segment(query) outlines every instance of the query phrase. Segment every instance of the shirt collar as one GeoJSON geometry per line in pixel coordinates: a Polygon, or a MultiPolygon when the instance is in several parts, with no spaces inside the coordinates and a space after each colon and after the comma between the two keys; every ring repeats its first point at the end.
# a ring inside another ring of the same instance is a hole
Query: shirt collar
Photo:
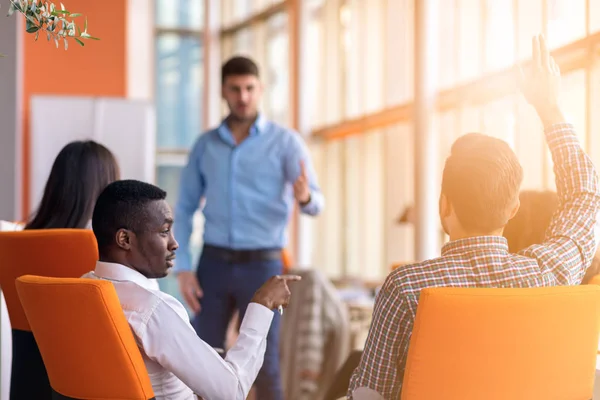
{"type": "Polygon", "coordinates": [[[460,239],[446,243],[442,248],[442,256],[449,256],[467,252],[478,251],[495,251],[508,252],[508,244],[506,239],[502,236],[478,236],[468,238],[460,239]]]}
{"type": "Polygon", "coordinates": [[[147,278],[137,271],[124,265],[116,263],[97,261],[94,274],[100,278],[112,281],[127,281],[135,283],[144,288],[152,290],[155,289],[155,285],[147,278]]]}
{"type": "MultiPolygon", "coordinates": [[[[262,113],[258,113],[255,121],[252,125],[250,129],[249,136],[253,136],[265,133],[268,123],[268,121],[262,113]]],[[[222,139],[231,144],[234,145],[235,141],[231,132],[227,124],[227,118],[224,118],[218,128],[218,132],[222,139]]]]}

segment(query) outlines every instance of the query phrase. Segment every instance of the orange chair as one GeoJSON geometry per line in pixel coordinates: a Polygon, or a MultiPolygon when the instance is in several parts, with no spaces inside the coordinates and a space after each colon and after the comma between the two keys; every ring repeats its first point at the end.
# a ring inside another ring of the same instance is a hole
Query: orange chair
{"type": "Polygon", "coordinates": [[[414,324],[403,381],[401,400],[439,399],[452,400],[506,400],[550,400],[554,399],[587,400],[592,399],[600,324],[600,287],[592,285],[581,286],[517,289],[431,288],[422,290],[414,324]]]}
{"type": "Polygon", "coordinates": [[[600,275],[594,275],[590,280],[588,283],[588,284],[593,285],[600,285],[600,275]]]}
{"type": "Polygon", "coordinates": [[[108,281],[78,278],[53,278],[28,275],[17,279],[16,288],[46,366],[55,398],[64,399],[117,399],[146,400],[154,398],[151,382],[135,340],[123,312],[113,284],[108,281]]]}
{"type": "Polygon", "coordinates": [[[50,230],[28,230],[16,232],[0,232],[0,286],[4,295],[11,324],[13,350],[11,380],[11,399],[50,399],[52,395],[48,377],[38,349],[15,289],[15,279],[26,274],[60,277],[78,277],[94,269],[98,257],[97,244],[92,230],[66,229],[54,229],[50,230]]]}

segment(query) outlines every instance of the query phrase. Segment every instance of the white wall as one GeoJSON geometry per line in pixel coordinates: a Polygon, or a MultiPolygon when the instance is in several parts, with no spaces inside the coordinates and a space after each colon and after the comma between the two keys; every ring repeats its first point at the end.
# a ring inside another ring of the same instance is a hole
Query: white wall
{"type": "Polygon", "coordinates": [[[122,99],[60,96],[32,96],[30,120],[31,133],[31,155],[30,206],[33,211],[40,202],[46,181],[55,158],[61,149],[70,141],[91,139],[103,144],[113,152],[119,164],[122,179],[136,179],[153,183],[155,179],[155,118],[153,105],[146,101],[134,101],[122,99]],[[69,110],[69,118],[53,118],[65,110],[69,110]]]}

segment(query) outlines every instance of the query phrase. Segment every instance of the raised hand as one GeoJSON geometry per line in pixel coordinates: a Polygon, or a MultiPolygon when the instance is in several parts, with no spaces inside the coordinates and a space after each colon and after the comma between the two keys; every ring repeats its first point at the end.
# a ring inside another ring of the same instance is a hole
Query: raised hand
{"type": "Polygon", "coordinates": [[[309,182],[305,167],[304,161],[300,160],[300,174],[294,183],[294,194],[296,201],[301,204],[307,204],[310,200],[310,191],[309,182]]]}
{"type": "Polygon", "coordinates": [[[288,286],[288,282],[297,281],[301,280],[301,277],[296,275],[278,275],[272,277],[261,286],[254,295],[251,301],[262,305],[270,309],[275,309],[281,306],[285,308],[288,304],[291,296],[291,293],[288,286]]]}
{"type": "Polygon", "coordinates": [[[560,70],[554,59],[550,54],[543,35],[533,36],[532,43],[533,61],[529,75],[525,75],[521,69],[520,73],[520,88],[526,99],[536,110],[544,124],[558,122],[554,120],[562,120],[562,115],[559,110],[560,74],[560,70]]]}

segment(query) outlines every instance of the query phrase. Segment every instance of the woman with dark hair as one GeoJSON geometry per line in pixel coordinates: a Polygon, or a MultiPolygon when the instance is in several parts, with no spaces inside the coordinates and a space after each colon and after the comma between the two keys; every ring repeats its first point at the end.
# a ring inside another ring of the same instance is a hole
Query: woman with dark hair
{"type": "MultiPolygon", "coordinates": [[[[557,209],[558,205],[558,198],[556,193],[552,191],[539,191],[527,190],[521,192],[519,196],[520,202],[520,208],[514,218],[509,221],[505,228],[503,235],[507,240],[510,253],[516,253],[534,244],[542,243],[544,241],[545,233],[550,223],[552,216],[557,209]]],[[[600,264],[599,251],[597,251],[595,256],[582,281],[582,284],[587,284],[592,277],[600,273],[600,264]]]]}
{"type": "Polygon", "coordinates": [[[102,190],[109,184],[119,179],[120,172],[117,162],[113,154],[104,146],[96,142],[89,140],[71,142],[62,149],[54,161],[38,210],[24,228],[29,229],[78,228],[82,229],[89,228],[93,210],[96,200],[102,190]]]}

